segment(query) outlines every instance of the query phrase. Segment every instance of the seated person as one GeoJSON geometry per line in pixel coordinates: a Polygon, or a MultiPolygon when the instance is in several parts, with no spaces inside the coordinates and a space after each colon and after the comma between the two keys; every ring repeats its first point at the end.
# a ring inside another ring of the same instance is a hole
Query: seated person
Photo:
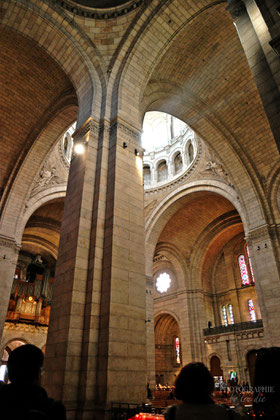
{"type": "Polygon", "coordinates": [[[240,415],[224,406],[215,404],[211,396],[214,390],[214,380],[206,366],[202,363],[190,363],[182,368],[175,382],[175,397],[178,399],[183,401],[183,404],[170,406],[166,411],[165,416],[165,420],[184,420],[188,419],[193,420],[237,420],[242,419],[240,415]]]}
{"type": "Polygon", "coordinates": [[[272,347],[270,348],[263,348],[257,351],[257,356],[255,366],[254,389],[253,407],[256,420],[257,419],[276,420],[280,420],[280,362],[279,364],[280,356],[280,347],[272,347]]]}
{"type": "Polygon", "coordinates": [[[8,376],[11,383],[3,385],[0,390],[0,400],[1,414],[3,419],[16,420],[14,419],[29,420],[66,420],[66,416],[65,409],[62,403],[54,400],[48,397],[46,391],[40,385],[44,355],[40,349],[33,345],[28,344],[19,347],[12,351],[9,357],[7,366],[8,370],[8,376]]]}

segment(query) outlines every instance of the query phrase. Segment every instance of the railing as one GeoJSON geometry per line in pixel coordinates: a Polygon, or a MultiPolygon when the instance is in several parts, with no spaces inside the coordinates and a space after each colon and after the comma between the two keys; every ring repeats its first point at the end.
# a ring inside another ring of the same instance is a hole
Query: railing
{"type": "Polygon", "coordinates": [[[205,336],[221,334],[241,331],[254,329],[263,328],[263,324],[262,319],[259,319],[259,320],[247,322],[243,322],[235,324],[231,324],[227,326],[221,326],[210,328],[203,329],[203,335],[205,336]]]}

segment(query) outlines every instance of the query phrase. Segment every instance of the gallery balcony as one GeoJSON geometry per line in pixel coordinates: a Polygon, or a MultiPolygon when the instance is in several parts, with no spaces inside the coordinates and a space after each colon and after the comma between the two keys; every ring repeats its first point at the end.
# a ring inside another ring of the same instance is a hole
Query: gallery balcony
{"type": "Polygon", "coordinates": [[[254,321],[244,322],[233,324],[231,324],[227,326],[220,326],[209,328],[203,329],[203,335],[206,336],[211,336],[215,335],[232,333],[237,332],[250,330],[263,328],[263,324],[262,319],[261,319],[254,321]]]}

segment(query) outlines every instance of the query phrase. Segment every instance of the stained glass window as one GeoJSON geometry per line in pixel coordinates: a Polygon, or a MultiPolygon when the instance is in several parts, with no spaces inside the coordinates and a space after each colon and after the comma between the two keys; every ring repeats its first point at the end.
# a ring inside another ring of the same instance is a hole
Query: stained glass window
{"type": "Polygon", "coordinates": [[[244,255],[240,255],[238,258],[238,260],[240,271],[242,281],[242,285],[249,285],[250,283],[247,267],[244,255]]]}
{"type": "Polygon", "coordinates": [[[246,250],[248,258],[250,270],[251,275],[252,279],[252,282],[255,283],[255,281],[253,271],[251,259],[248,246],[246,244],[246,250]]]}
{"type": "Polygon", "coordinates": [[[248,299],[248,304],[250,316],[250,320],[254,322],[255,320],[256,322],[256,315],[254,306],[253,301],[251,298],[249,301],[248,299]]]}
{"type": "Polygon", "coordinates": [[[176,337],[175,340],[176,357],[176,363],[179,364],[180,364],[180,341],[178,337],[176,337]]]}
{"type": "Polygon", "coordinates": [[[228,320],[226,307],[223,304],[222,308],[222,312],[223,324],[224,326],[228,326],[228,320]]]}
{"type": "Polygon", "coordinates": [[[234,322],[233,309],[231,304],[229,304],[228,307],[229,318],[230,324],[234,324],[234,322]]]}

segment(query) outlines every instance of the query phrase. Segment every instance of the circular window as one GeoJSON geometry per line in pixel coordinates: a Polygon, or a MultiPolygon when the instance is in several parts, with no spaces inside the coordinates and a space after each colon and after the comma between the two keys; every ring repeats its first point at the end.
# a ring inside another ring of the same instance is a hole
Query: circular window
{"type": "Polygon", "coordinates": [[[156,288],[159,293],[163,293],[167,291],[170,287],[171,283],[171,278],[169,274],[165,273],[162,273],[157,277],[156,282],[156,288]]]}

